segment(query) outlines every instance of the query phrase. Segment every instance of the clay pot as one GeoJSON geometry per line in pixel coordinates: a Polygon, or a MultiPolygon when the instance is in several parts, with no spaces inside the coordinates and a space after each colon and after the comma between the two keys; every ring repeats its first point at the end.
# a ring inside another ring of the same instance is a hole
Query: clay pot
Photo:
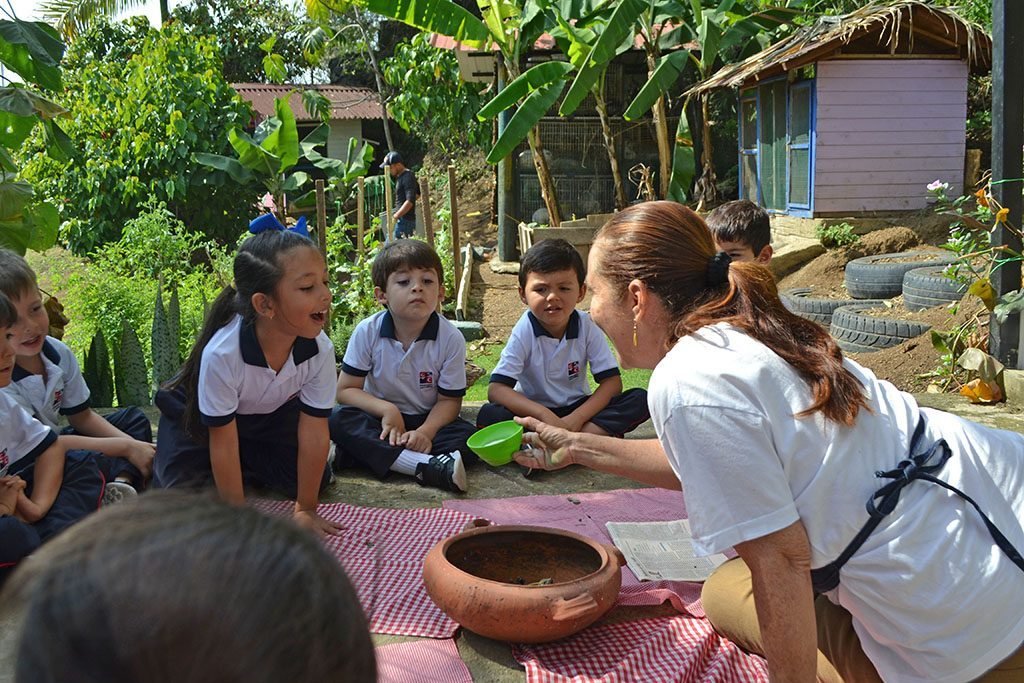
{"type": "Polygon", "coordinates": [[[542,643],[566,637],[589,626],[611,608],[617,599],[625,559],[616,547],[598,543],[575,533],[540,527],[509,525],[471,528],[439,542],[428,553],[424,562],[424,580],[428,594],[439,607],[460,625],[478,634],[498,640],[525,643],[542,643]]]}

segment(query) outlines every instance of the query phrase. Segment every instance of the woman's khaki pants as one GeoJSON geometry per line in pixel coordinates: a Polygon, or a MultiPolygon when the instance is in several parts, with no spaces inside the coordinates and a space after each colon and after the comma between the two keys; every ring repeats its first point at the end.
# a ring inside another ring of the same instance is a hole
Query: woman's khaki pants
{"type": "MultiPolygon", "coordinates": [[[[705,584],[702,591],[702,604],[709,620],[716,630],[747,651],[763,656],[764,651],[754,603],[750,571],[742,559],[736,558],[725,563],[715,571],[705,584]]],[[[863,652],[852,624],[852,617],[846,610],[832,603],[823,596],[816,596],[815,603],[818,638],[818,680],[828,683],[869,683],[881,680],[873,665],[863,652]]],[[[1024,683],[1024,646],[978,680],[987,683],[1024,683]]]]}

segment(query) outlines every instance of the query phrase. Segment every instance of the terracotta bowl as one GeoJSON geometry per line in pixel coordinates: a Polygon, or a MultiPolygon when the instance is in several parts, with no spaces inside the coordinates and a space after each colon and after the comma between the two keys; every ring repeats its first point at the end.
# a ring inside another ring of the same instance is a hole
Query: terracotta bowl
{"type": "Polygon", "coordinates": [[[575,533],[540,527],[509,525],[505,526],[476,526],[439,542],[428,553],[424,562],[424,580],[428,594],[441,609],[463,627],[481,635],[498,640],[525,643],[539,643],[560,639],[586,628],[610,609],[615,602],[621,583],[621,568],[626,565],[623,555],[613,546],[598,543],[575,533]]]}

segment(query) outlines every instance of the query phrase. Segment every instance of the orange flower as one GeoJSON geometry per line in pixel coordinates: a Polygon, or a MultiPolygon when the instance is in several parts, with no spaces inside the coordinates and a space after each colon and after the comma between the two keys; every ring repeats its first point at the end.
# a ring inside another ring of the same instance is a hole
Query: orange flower
{"type": "Polygon", "coordinates": [[[989,206],[989,202],[986,190],[984,188],[978,190],[975,194],[977,201],[978,205],[986,208],[989,206]]]}
{"type": "Polygon", "coordinates": [[[1009,212],[1009,208],[1004,207],[998,210],[996,214],[996,221],[999,222],[1006,223],[1008,216],[1009,212]]]}

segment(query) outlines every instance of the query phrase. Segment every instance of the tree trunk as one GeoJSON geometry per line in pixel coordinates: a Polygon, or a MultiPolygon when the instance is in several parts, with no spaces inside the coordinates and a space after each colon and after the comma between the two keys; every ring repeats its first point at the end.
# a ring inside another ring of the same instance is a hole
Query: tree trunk
{"type": "MultiPolygon", "coordinates": [[[[597,111],[599,115],[604,143],[609,161],[614,184],[615,204],[616,209],[620,210],[626,208],[627,200],[622,180],[609,119],[607,111],[607,107],[603,92],[603,85],[594,90],[597,111]]],[[[603,82],[603,75],[601,81],[603,82]]]]}
{"type": "Polygon", "coordinates": [[[700,94],[701,108],[701,141],[702,145],[701,156],[701,176],[696,184],[695,192],[698,202],[697,211],[705,211],[709,205],[714,203],[718,200],[717,180],[713,162],[711,136],[711,125],[709,119],[709,94],[705,92],[700,94]]]}
{"type": "Polygon", "coordinates": [[[161,21],[161,26],[166,26],[169,22],[170,17],[169,4],[169,0],[160,0],[159,5],[161,21]]]}
{"type": "Polygon", "coordinates": [[[357,8],[353,7],[356,24],[361,32],[366,53],[369,60],[374,76],[377,88],[377,93],[382,112],[382,118],[383,128],[389,152],[395,149],[389,126],[387,106],[384,94],[384,83],[382,74],[379,67],[362,17],[357,8]]]}
{"type": "MultiPolygon", "coordinates": [[[[660,198],[664,199],[669,196],[672,163],[672,148],[669,142],[669,134],[664,96],[660,96],[652,108],[653,120],[659,155],[659,180],[660,198]]],[[[652,75],[656,67],[659,54],[656,46],[649,41],[644,41],[648,67],[648,79],[652,75]]]]}
{"type": "Polygon", "coordinates": [[[556,191],[547,163],[537,127],[533,127],[528,134],[528,140],[539,182],[542,198],[548,213],[548,222],[550,226],[555,227],[560,226],[561,220],[556,191]]]}

